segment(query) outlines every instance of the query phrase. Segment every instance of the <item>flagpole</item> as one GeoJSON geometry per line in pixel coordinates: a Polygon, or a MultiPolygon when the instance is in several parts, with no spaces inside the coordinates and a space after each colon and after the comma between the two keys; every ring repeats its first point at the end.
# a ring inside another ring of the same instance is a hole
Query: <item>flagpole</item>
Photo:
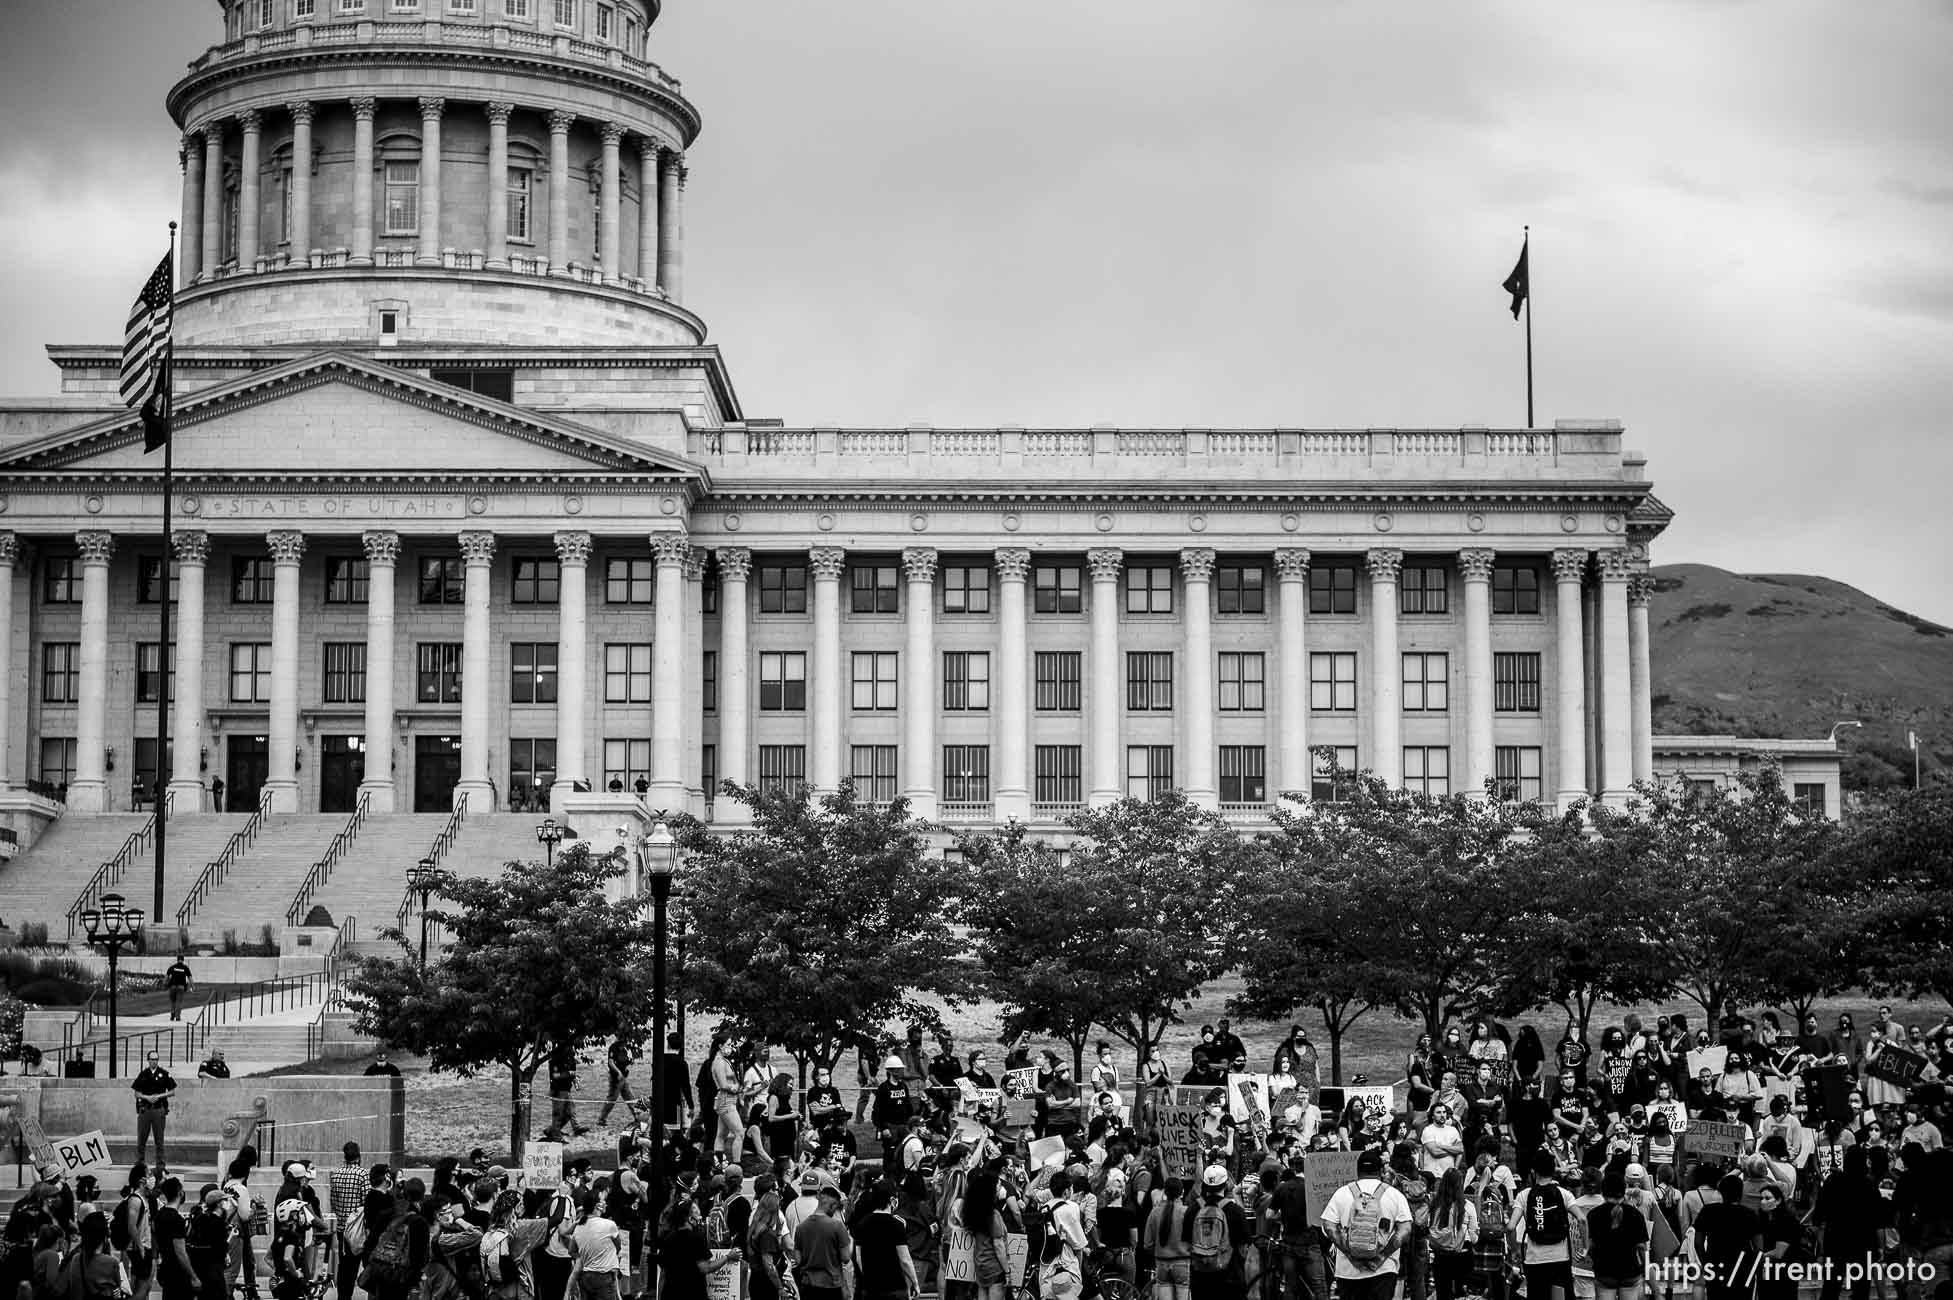
{"type": "Polygon", "coordinates": [[[1526,318],[1526,371],[1527,393],[1527,430],[1534,428],[1534,392],[1532,336],[1533,294],[1530,262],[1529,239],[1529,224],[1523,228],[1523,246],[1527,260],[1525,308],[1526,318]]]}
{"type": "MultiPolygon", "coordinates": [[[[160,408],[166,431],[162,483],[162,508],[159,610],[159,654],[156,756],[153,789],[155,815],[152,925],[164,924],[168,783],[164,776],[165,766],[170,766],[169,741],[171,622],[173,435],[168,425],[173,421],[175,259],[178,225],[172,220],[170,226],[170,269],[169,331],[165,339],[160,385],[160,408]]],[[[203,665],[186,665],[186,671],[199,672],[203,665]]]]}

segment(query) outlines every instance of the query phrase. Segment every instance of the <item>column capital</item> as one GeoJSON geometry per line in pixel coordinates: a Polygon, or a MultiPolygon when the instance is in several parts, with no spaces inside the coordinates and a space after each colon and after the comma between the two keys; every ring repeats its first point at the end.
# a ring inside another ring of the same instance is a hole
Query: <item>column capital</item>
{"type": "Polygon", "coordinates": [[[1123,568],[1123,551],[1118,548],[1096,548],[1087,552],[1087,563],[1093,582],[1118,582],[1123,568]]]}
{"type": "Polygon", "coordinates": [[[275,564],[298,564],[305,550],[305,535],[297,530],[274,530],[266,534],[267,545],[275,564]]]}
{"type": "Polygon", "coordinates": [[[901,562],[906,580],[910,582],[933,582],[937,571],[938,553],[934,547],[905,548],[901,554],[901,562]]]}
{"type": "Polygon", "coordinates": [[[1399,579],[1404,560],[1404,551],[1397,549],[1374,549],[1366,553],[1366,566],[1373,581],[1395,582],[1399,579]]]}
{"type": "Polygon", "coordinates": [[[682,566],[690,551],[689,536],[683,531],[674,529],[654,532],[648,535],[649,544],[659,565],[682,566]]]}
{"type": "Polygon", "coordinates": [[[592,549],[592,540],[589,532],[565,531],[553,534],[553,541],[559,563],[566,565],[587,565],[592,549]]]}
{"type": "Polygon", "coordinates": [[[620,146],[627,129],[622,123],[607,121],[601,124],[599,129],[602,142],[606,146],[620,146]]]}
{"type": "Polygon", "coordinates": [[[1624,582],[1631,576],[1632,568],[1629,552],[1626,547],[1613,547],[1596,551],[1596,565],[1600,579],[1605,582],[1624,582]]]}
{"type": "Polygon", "coordinates": [[[1654,580],[1651,574],[1644,572],[1638,572],[1630,575],[1628,579],[1627,599],[1630,607],[1646,607],[1650,604],[1654,590],[1654,580]]]}
{"type": "Polygon", "coordinates": [[[1210,548],[1187,548],[1178,552],[1184,579],[1190,582],[1207,582],[1211,580],[1217,552],[1210,548]]]}
{"type": "Polygon", "coordinates": [[[994,551],[994,564],[1000,580],[1023,582],[1028,578],[1031,565],[1031,551],[1024,548],[1005,548],[994,551]]]}
{"type": "Polygon", "coordinates": [[[1584,577],[1590,552],[1582,548],[1556,550],[1552,552],[1550,561],[1556,580],[1561,583],[1579,583],[1584,577]]]}
{"type": "Polygon", "coordinates": [[[362,532],[361,538],[368,564],[393,565],[397,562],[401,546],[400,536],[396,532],[375,530],[362,532]]]}
{"type": "Polygon", "coordinates": [[[752,560],[752,550],[742,547],[720,547],[713,552],[722,581],[746,582],[750,576],[752,560]]]}
{"type": "Polygon", "coordinates": [[[259,132],[262,126],[262,115],[258,109],[248,109],[238,114],[237,119],[240,130],[248,134],[259,132]]]}
{"type": "Polygon", "coordinates": [[[821,580],[837,580],[841,577],[846,565],[846,549],[838,547],[814,547],[808,552],[810,568],[815,578],[821,580]]]}
{"type": "Polygon", "coordinates": [[[1490,582],[1496,558],[1496,552],[1488,548],[1470,548],[1461,550],[1457,555],[1461,573],[1467,582],[1490,582]]]}
{"type": "Polygon", "coordinates": [[[204,127],[196,126],[185,129],[182,138],[182,146],[186,167],[190,157],[196,156],[201,163],[201,151],[203,147],[204,127]]]}
{"type": "Polygon", "coordinates": [[[315,105],[310,101],[301,100],[287,103],[286,108],[295,126],[312,124],[315,116],[315,105]]]}
{"type": "Polygon", "coordinates": [[[688,582],[701,582],[704,576],[709,556],[708,550],[701,547],[690,547],[681,568],[682,576],[688,582]]]}
{"type": "Polygon", "coordinates": [[[427,96],[418,98],[418,106],[420,114],[423,120],[438,120],[443,116],[445,109],[445,98],[436,96],[427,96]]]}
{"type": "Polygon", "coordinates": [[[469,566],[484,566],[492,562],[496,545],[496,535],[490,530],[470,530],[458,533],[458,541],[465,563],[469,566]]]}
{"type": "Polygon", "coordinates": [[[567,134],[577,120],[577,114],[566,110],[555,110],[548,114],[548,125],[552,134],[567,134]]]}
{"type": "Polygon", "coordinates": [[[671,164],[676,184],[680,190],[685,188],[688,180],[689,168],[684,151],[674,150],[671,153],[671,164]]]}
{"type": "Polygon", "coordinates": [[[645,167],[652,168],[656,166],[660,155],[663,151],[664,145],[655,138],[647,137],[640,137],[638,149],[642,161],[645,167]]]}
{"type": "Polygon", "coordinates": [[[484,106],[485,113],[488,121],[492,124],[506,125],[510,119],[515,107],[514,103],[498,101],[489,101],[484,106]]]}
{"type": "Polygon", "coordinates": [[[210,539],[207,532],[180,530],[172,533],[172,547],[176,561],[180,564],[201,566],[207,563],[210,551],[210,539]]]}
{"type": "Polygon", "coordinates": [[[0,566],[10,567],[17,562],[20,554],[20,547],[18,535],[13,532],[0,532],[0,566]]]}
{"type": "Polygon", "coordinates": [[[115,538],[109,531],[79,531],[75,534],[80,558],[84,564],[107,564],[113,555],[115,538]]]}
{"type": "Polygon", "coordinates": [[[377,98],[370,96],[353,97],[348,101],[352,110],[355,119],[370,122],[374,119],[377,107],[377,98]]]}
{"type": "Polygon", "coordinates": [[[1273,551],[1273,560],[1279,581],[1306,581],[1311,560],[1311,552],[1304,548],[1281,548],[1273,551]]]}

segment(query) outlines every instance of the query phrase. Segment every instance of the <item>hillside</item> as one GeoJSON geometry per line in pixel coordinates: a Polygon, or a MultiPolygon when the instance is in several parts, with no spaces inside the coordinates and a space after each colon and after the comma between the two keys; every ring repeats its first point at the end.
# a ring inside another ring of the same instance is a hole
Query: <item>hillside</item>
{"type": "Polygon", "coordinates": [[[1650,610],[1654,727],[1657,734],[1732,734],[1740,736],[1823,737],[1837,720],[1859,718],[1864,729],[1841,731],[1847,787],[1861,788],[1910,783],[1913,763],[1904,742],[1908,727],[1919,732],[1926,772],[1953,763],[1953,630],[1931,624],[1835,580],[1802,575],[1736,574],[1702,564],[1655,567],[1656,591],[1650,610]]]}

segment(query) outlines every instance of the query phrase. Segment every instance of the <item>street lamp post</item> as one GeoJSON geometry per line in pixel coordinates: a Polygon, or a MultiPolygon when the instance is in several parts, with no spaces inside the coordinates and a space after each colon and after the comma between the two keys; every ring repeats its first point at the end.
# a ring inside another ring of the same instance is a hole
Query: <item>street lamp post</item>
{"type": "Polygon", "coordinates": [[[652,1085],[653,1139],[650,1180],[653,1200],[658,1212],[662,1213],[665,1200],[664,1178],[665,1118],[666,960],[669,898],[677,859],[676,841],[665,822],[660,819],[643,839],[645,870],[651,884],[654,908],[653,1071],[652,1085]]]}
{"type": "Polygon", "coordinates": [[[417,895],[420,915],[419,950],[419,967],[424,973],[427,957],[428,931],[427,905],[429,897],[436,886],[440,874],[436,863],[430,858],[425,858],[406,870],[408,887],[417,895]]]}
{"type": "Polygon", "coordinates": [[[109,964],[109,1025],[110,1048],[108,1078],[117,1077],[119,1056],[118,990],[120,953],[126,947],[133,947],[139,942],[145,920],[145,912],[140,908],[126,907],[123,895],[117,892],[101,895],[99,908],[84,909],[82,919],[89,945],[106,951],[109,964]]]}
{"type": "Polygon", "coordinates": [[[536,828],[536,837],[539,843],[544,845],[546,853],[546,867],[552,864],[555,847],[566,837],[566,828],[552,817],[543,820],[536,828]]]}

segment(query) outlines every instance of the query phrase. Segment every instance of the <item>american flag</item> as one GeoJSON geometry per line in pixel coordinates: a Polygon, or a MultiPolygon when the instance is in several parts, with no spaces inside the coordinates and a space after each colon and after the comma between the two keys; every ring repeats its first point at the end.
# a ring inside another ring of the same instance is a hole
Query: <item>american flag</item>
{"type": "Polygon", "coordinates": [[[125,329],[124,350],[120,373],[120,395],[127,406],[142,410],[145,429],[145,450],[154,451],[168,440],[168,413],[162,409],[166,401],[166,368],[169,357],[172,316],[173,256],[166,254],[133,303],[125,329]]]}

